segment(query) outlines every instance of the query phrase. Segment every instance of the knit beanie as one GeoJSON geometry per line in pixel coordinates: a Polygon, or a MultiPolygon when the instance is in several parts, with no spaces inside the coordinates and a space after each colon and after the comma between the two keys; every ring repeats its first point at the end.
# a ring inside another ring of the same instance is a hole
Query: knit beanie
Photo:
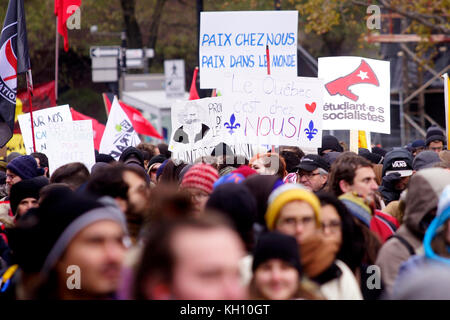
{"type": "Polygon", "coordinates": [[[436,126],[431,126],[427,129],[426,138],[426,144],[427,146],[432,142],[436,140],[442,141],[444,145],[446,144],[446,140],[444,132],[438,127],[436,126]]]}
{"type": "Polygon", "coordinates": [[[320,218],[320,204],[319,200],[315,194],[298,184],[285,184],[273,191],[269,197],[268,202],[268,206],[267,211],[265,216],[266,224],[269,230],[273,230],[277,219],[281,210],[287,203],[298,200],[307,202],[313,209],[315,215],[316,225],[320,226],[321,223],[320,218]]]}
{"type": "Polygon", "coordinates": [[[253,225],[256,220],[256,200],[247,188],[243,185],[232,183],[223,184],[214,189],[210,196],[206,205],[207,208],[214,209],[226,215],[231,220],[242,239],[246,244],[253,241],[252,235],[253,225]]]}
{"type": "Polygon", "coordinates": [[[296,240],[294,237],[277,232],[268,232],[260,236],[254,250],[253,257],[252,271],[254,272],[258,267],[258,266],[267,261],[273,259],[279,259],[288,263],[298,271],[300,276],[302,274],[302,270],[300,262],[299,248],[296,240]]]}
{"type": "Polygon", "coordinates": [[[9,163],[14,159],[21,156],[23,155],[17,152],[11,152],[6,158],[6,162],[9,163]]]}
{"type": "Polygon", "coordinates": [[[255,174],[258,174],[258,172],[250,167],[246,165],[242,165],[237,169],[232,171],[232,173],[237,173],[242,175],[246,178],[255,174]]]}
{"type": "Polygon", "coordinates": [[[30,179],[44,174],[44,170],[38,167],[37,163],[34,157],[30,155],[26,155],[24,156],[20,156],[14,159],[7,165],[7,169],[11,171],[15,174],[19,176],[23,180],[30,179]]]}
{"type": "Polygon", "coordinates": [[[49,182],[47,178],[43,176],[39,176],[34,178],[20,181],[11,187],[10,196],[10,203],[13,214],[15,214],[18,206],[20,202],[24,199],[29,198],[33,198],[39,201],[39,193],[41,189],[45,186],[49,184],[49,182]]]}
{"type": "Polygon", "coordinates": [[[97,201],[82,195],[71,192],[54,192],[50,190],[38,208],[30,209],[18,222],[16,228],[12,229],[9,236],[11,248],[14,252],[14,263],[18,263],[23,270],[28,273],[40,272],[45,276],[52,269],[63,254],[75,236],[86,227],[98,221],[109,220],[119,223],[127,234],[125,216],[114,203],[113,198],[108,205],[102,198],[97,201]]]}
{"type": "Polygon", "coordinates": [[[265,175],[258,175],[253,175],[245,179],[242,183],[252,193],[256,200],[257,206],[257,222],[262,225],[265,225],[265,214],[267,210],[269,196],[275,189],[283,184],[282,180],[277,176],[265,175]]]}
{"type": "Polygon", "coordinates": [[[243,180],[244,182],[245,178],[242,174],[236,173],[230,173],[221,177],[214,183],[213,188],[215,189],[221,185],[229,183],[240,184],[243,180]]]}
{"type": "Polygon", "coordinates": [[[318,149],[318,153],[319,155],[323,155],[323,151],[328,150],[330,150],[338,152],[342,152],[344,151],[338,140],[335,136],[329,135],[323,135],[322,138],[322,147],[318,149]]]}
{"type": "Polygon", "coordinates": [[[213,186],[214,182],[218,179],[218,174],[217,170],[210,165],[201,163],[192,166],[185,174],[181,183],[181,188],[194,188],[199,189],[207,193],[207,194],[211,194],[213,190],[213,186]]]}
{"type": "Polygon", "coordinates": [[[419,171],[419,170],[431,167],[434,163],[437,163],[441,161],[441,159],[437,153],[433,151],[427,150],[421,152],[414,158],[412,166],[415,171],[419,171]]]}

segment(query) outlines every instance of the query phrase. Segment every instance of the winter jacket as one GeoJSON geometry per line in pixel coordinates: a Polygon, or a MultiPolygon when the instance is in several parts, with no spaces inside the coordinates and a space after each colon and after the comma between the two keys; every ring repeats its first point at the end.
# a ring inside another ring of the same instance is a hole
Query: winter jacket
{"type": "Polygon", "coordinates": [[[335,262],[324,272],[320,275],[312,279],[319,284],[319,292],[328,300],[363,300],[359,285],[353,273],[345,263],[339,260],[335,260],[335,262]]]}
{"type": "MultiPolygon", "coordinates": [[[[411,178],[406,198],[406,203],[404,219],[402,224],[395,234],[405,240],[413,250],[417,250],[422,244],[422,240],[430,220],[430,216],[437,208],[439,198],[445,186],[450,184],[450,172],[444,169],[438,168],[423,169],[411,178]]],[[[398,273],[400,265],[409,258],[412,254],[406,245],[397,238],[393,237],[385,242],[378,254],[376,263],[381,269],[382,280],[389,295],[398,273]]]]}

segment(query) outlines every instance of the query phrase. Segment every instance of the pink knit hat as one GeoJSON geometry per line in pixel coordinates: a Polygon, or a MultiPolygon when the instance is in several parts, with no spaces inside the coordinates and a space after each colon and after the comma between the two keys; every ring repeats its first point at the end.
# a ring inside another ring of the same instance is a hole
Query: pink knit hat
{"type": "Polygon", "coordinates": [[[218,179],[219,175],[217,170],[210,165],[206,164],[196,164],[189,169],[185,174],[181,183],[181,188],[196,188],[201,190],[209,194],[211,194],[213,190],[213,186],[214,182],[218,179]]]}

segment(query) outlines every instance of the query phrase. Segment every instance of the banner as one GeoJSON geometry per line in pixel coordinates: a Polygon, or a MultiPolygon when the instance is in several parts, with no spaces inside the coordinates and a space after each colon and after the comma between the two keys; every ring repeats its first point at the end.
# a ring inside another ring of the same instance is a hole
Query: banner
{"type": "Polygon", "coordinates": [[[141,142],[138,135],[134,129],[129,118],[120,105],[116,96],[115,97],[109,114],[106,126],[100,145],[99,153],[110,154],[114,159],[118,160],[123,151],[130,146],[136,146],[141,142]]]}
{"type": "Polygon", "coordinates": [[[8,6],[4,22],[0,37],[0,148],[5,146],[8,141],[12,138],[14,129],[14,115],[16,107],[17,79],[17,75],[26,72],[30,69],[30,62],[28,48],[26,24],[24,5],[23,0],[10,0],[8,6]]]}
{"type": "MultiPolygon", "coordinates": [[[[36,152],[47,153],[47,140],[48,136],[47,129],[48,124],[53,123],[72,121],[72,116],[70,110],[69,105],[64,105],[40,110],[33,113],[34,128],[34,132],[36,148],[36,152]]],[[[24,142],[27,154],[33,153],[33,146],[30,115],[31,114],[28,113],[18,116],[18,119],[24,142]]]]}
{"type": "Polygon", "coordinates": [[[68,163],[79,162],[83,163],[88,169],[90,171],[95,162],[95,158],[93,134],[92,120],[81,120],[79,121],[75,121],[55,123],[49,123],[47,127],[48,137],[47,147],[48,146],[46,154],[49,160],[49,170],[51,174],[60,167],[68,163]]]}
{"type": "Polygon", "coordinates": [[[229,11],[227,12],[201,12],[200,21],[199,53],[200,75],[200,89],[222,87],[222,81],[225,75],[251,73],[255,75],[267,75],[267,65],[266,46],[269,46],[270,66],[271,74],[275,76],[297,76],[297,45],[298,11],[229,11]]]}
{"type": "Polygon", "coordinates": [[[267,76],[255,78],[233,75],[225,84],[222,92],[224,105],[222,129],[225,129],[224,138],[247,142],[254,145],[297,146],[301,148],[321,148],[322,130],[323,80],[315,78],[298,77],[286,79],[267,76]]]}
{"type": "Polygon", "coordinates": [[[359,57],[327,57],[318,59],[318,78],[323,79],[324,83],[323,129],[332,130],[336,129],[349,130],[362,130],[390,134],[390,63],[387,61],[376,60],[359,57]]]}

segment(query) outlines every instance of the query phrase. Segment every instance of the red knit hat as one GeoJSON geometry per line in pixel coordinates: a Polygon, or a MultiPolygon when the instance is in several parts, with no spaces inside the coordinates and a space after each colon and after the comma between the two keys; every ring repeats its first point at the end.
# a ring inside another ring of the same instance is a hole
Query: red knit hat
{"type": "Polygon", "coordinates": [[[206,192],[206,193],[211,194],[213,190],[213,186],[214,182],[218,179],[219,175],[217,170],[210,165],[206,164],[196,164],[189,169],[185,174],[181,183],[181,188],[196,188],[206,192]]]}
{"type": "Polygon", "coordinates": [[[250,167],[246,165],[241,165],[239,168],[231,172],[233,173],[237,173],[241,174],[246,178],[252,175],[257,174],[258,174],[258,172],[250,167]]]}

